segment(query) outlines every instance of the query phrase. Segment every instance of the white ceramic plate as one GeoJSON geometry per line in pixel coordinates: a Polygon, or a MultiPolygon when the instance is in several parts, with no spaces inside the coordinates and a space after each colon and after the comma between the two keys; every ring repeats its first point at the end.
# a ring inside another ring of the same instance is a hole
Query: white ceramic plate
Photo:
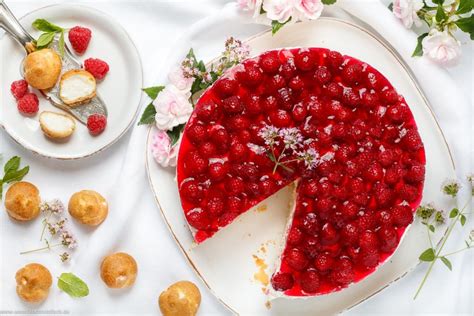
{"type": "MultiPolygon", "coordinates": [[[[78,122],[76,131],[68,141],[64,143],[55,142],[46,138],[39,127],[38,119],[39,113],[34,117],[26,118],[19,113],[16,107],[16,101],[9,91],[11,82],[20,79],[20,63],[25,56],[24,49],[8,35],[4,35],[0,42],[0,87],[2,92],[0,98],[0,123],[8,134],[18,143],[28,149],[43,156],[61,159],[75,159],[90,156],[106,148],[118,140],[128,130],[135,120],[140,105],[142,82],[142,68],[139,55],[131,39],[123,28],[109,16],[92,8],[75,5],[56,5],[39,9],[24,16],[19,22],[37,39],[38,32],[32,29],[31,24],[36,18],[44,18],[60,26],[68,28],[78,25],[85,26],[92,30],[92,38],[89,47],[83,56],[76,56],[81,62],[90,57],[103,59],[109,64],[110,70],[105,79],[97,85],[101,96],[107,105],[109,114],[107,128],[102,134],[96,137],[91,136],[85,126],[78,122]]],[[[63,112],[54,107],[37,92],[40,100],[40,112],[47,110],[58,112],[63,112]]]]}
{"type": "MultiPolygon", "coordinates": [[[[242,216],[238,220],[203,244],[196,247],[188,230],[180,204],[174,171],[161,168],[154,162],[148,146],[147,153],[147,166],[150,182],[161,211],[174,237],[191,265],[218,299],[235,313],[247,315],[327,315],[338,313],[364,301],[406,274],[417,265],[419,254],[428,247],[425,227],[418,223],[411,225],[394,255],[374,273],[360,282],[352,285],[346,289],[332,294],[304,299],[289,300],[284,298],[274,300],[269,303],[262,290],[262,276],[266,275],[271,276],[274,262],[280,252],[280,243],[289,212],[289,192],[286,188],[242,216]],[[255,264],[255,256],[261,259],[268,267],[255,264]],[[261,268],[265,268],[263,273],[258,273],[261,268]]],[[[389,48],[368,32],[350,23],[324,17],[314,22],[300,23],[286,27],[274,37],[268,32],[255,36],[248,41],[254,55],[273,48],[306,46],[311,47],[326,47],[357,58],[370,64],[383,73],[406,99],[414,115],[424,142],[427,157],[426,178],[423,201],[428,202],[434,201],[442,207],[447,201],[438,199],[440,185],[444,179],[454,177],[454,167],[448,147],[439,127],[424,97],[407,71],[389,48]]],[[[148,141],[149,146],[154,128],[151,128],[148,141]]],[[[442,236],[436,236],[436,242],[442,236]]]]}

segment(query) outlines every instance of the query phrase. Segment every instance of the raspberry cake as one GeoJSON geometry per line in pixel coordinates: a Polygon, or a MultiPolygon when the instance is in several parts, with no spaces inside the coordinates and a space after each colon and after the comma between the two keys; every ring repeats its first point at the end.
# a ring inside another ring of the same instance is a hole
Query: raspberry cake
{"type": "Polygon", "coordinates": [[[202,95],[184,131],[178,158],[177,177],[183,210],[196,242],[202,243],[250,208],[290,184],[295,183],[295,196],[290,214],[282,253],[271,281],[274,292],[293,297],[318,295],[340,290],[370,274],[394,252],[406,228],[413,220],[413,212],[420,202],[425,174],[425,159],[424,148],[411,112],[405,101],[382,74],[369,65],[354,58],[323,48],[295,49],[266,52],[232,68],[202,95]]]}

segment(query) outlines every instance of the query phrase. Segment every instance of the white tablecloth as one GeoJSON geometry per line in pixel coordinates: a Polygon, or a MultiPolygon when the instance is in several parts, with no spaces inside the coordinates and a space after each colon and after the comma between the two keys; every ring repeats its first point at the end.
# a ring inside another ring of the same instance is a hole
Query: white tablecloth
{"type": "MultiPolygon", "coordinates": [[[[87,188],[101,192],[110,201],[110,215],[104,225],[95,230],[86,229],[77,225],[73,226],[80,244],[72,262],[67,265],[61,264],[55,254],[44,253],[20,257],[19,251],[37,246],[41,224],[39,220],[28,224],[19,224],[11,221],[1,206],[0,219],[0,311],[22,311],[30,309],[49,310],[67,310],[75,314],[157,314],[157,298],[160,292],[173,282],[185,279],[195,282],[201,289],[203,297],[200,315],[220,315],[229,314],[207,290],[188,265],[169,234],[158,210],[146,178],[144,162],[146,128],[140,127],[129,133],[110,149],[92,158],[79,161],[55,161],[34,155],[11,141],[4,132],[0,131],[0,150],[6,158],[19,154],[31,168],[27,180],[37,184],[44,199],[60,197],[66,203],[72,193],[87,188]],[[72,299],[53,286],[51,295],[45,303],[39,306],[32,306],[22,303],[15,294],[14,273],[29,261],[46,264],[54,276],[71,270],[88,282],[91,292],[88,297],[78,300],[72,299]],[[139,274],[135,287],[126,291],[110,291],[103,285],[98,272],[101,257],[111,251],[126,251],[138,260],[139,274]]],[[[143,61],[145,86],[161,84],[170,54],[170,45],[193,23],[222,9],[227,1],[212,0],[206,1],[191,0],[185,1],[128,1],[99,0],[95,1],[74,1],[92,6],[113,16],[124,26],[134,39],[143,61]]],[[[454,271],[450,272],[440,265],[435,268],[420,298],[413,302],[412,296],[425,270],[420,268],[365,303],[346,313],[351,315],[386,314],[457,314],[474,315],[473,266],[472,251],[453,258],[454,271]]],[[[472,133],[468,128],[461,131],[454,128],[459,117],[465,124],[460,126],[473,126],[472,100],[473,82],[473,50],[471,42],[464,36],[462,40],[464,56],[461,64],[445,73],[421,61],[413,66],[419,79],[423,81],[422,67],[426,66],[427,72],[441,76],[445,83],[450,75],[470,102],[439,107],[438,116],[458,111],[460,115],[454,116],[454,120],[441,118],[441,124],[450,141],[456,144],[456,152],[463,171],[472,169],[472,133]],[[460,144],[456,139],[469,140],[460,144]]],[[[400,37],[394,42],[412,40],[415,35],[398,29],[384,29],[374,16],[380,12],[379,2],[358,0],[341,3],[348,8],[355,4],[354,12],[385,36],[396,33],[400,37]]],[[[41,6],[70,1],[35,1],[10,0],[7,4],[18,17],[41,6]]],[[[197,53],[205,59],[215,55],[220,46],[205,47],[200,43],[191,42],[188,46],[197,46],[197,53]]],[[[243,28],[229,28],[227,35],[239,35],[243,39],[263,26],[247,26],[243,28]]],[[[436,103],[437,93],[445,88],[441,85],[425,89],[432,103],[436,103]]],[[[409,52],[401,49],[406,58],[409,52]]],[[[459,235],[457,242],[461,241],[463,236],[459,235]]]]}

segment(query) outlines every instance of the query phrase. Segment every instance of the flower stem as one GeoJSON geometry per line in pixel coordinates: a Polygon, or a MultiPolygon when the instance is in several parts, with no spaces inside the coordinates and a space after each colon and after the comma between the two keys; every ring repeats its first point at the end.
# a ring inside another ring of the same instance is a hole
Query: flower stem
{"type": "Polygon", "coordinates": [[[60,246],[63,244],[59,244],[53,245],[52,246],[48,244],[49,245],[41,248],[40,248],[32,250],[21,252],[20,251],[20,255],[24,255],[25,254],[37,252],[47,250],[51,250],[51,248],[60,246]]]}
{"type": "Polygon", "coordinates": [[[458,250],[444,255],[442,256],[445,257],[450,256],[464,251],[470,249],[472,249],[472,247],[465,247],[463,248],[458,250]]]}

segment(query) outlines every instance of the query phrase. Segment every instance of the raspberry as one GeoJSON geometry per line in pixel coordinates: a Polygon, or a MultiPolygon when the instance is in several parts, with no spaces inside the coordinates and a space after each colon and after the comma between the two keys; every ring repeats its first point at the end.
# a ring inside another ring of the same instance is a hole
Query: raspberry
{"type": "Polygon", "coordinates": [[[362,267],[366,269],[370,269],[374,268],[378,265],[380,257],[379,252],[377,249],[363,249],[359,252],[361,253],[358,255],[358,260],[362,266],[362,267]]]}
{"type": "Polygon", "coordinates": [[[263,71],[268,74],[273,74],[277,73],[281,65],[276,52],[269,52],[264,54],[260,57],[259,64],[263,71]]]}
{"type": "Polygon", "coordinates": [[[316,214],[314,213],[308,213],[303,219],[303,227],[304,231],[310,235],[315,236],[319,233],[319,221],[316,214]]]}
{"type": "Polygon", "coordinates": [[[268,196],[274,192],[275,190],[275,183],[270,179],[265,179],[259,183],[259,190],[263,196],[268,196]]]}
{"type": "Polygon", "coordinates": [[[351,89],[343,93],[343,99],[342,97],[343,102],[352,108],[354,108],[360,105],[361,101],[360,97],[359,97],[358,93],[357,93],[351,89]]]}
{"type": "Polygon", "coordinates": [[[199,151],[202,156],[208,158],[214,156],[217,150],[217,149],[214,143],[208,141],[206,142],[205,142],[199,146],[199,151]]]}
{"type": "Polygon", "coordinates": [[[287,111],[283,110],[279,110],[272,112],[269,116],[271,123],[277,127],[281,127],[280,128],[289,126],[291,122],[291,117],[287,111]]]}
{"type": "Polygon", "coordinates": [[[407,118],[409,114],[408,109],[406,106],[400,105],[394,105],[390,107],[389,107],[385,115],[388,118],[394,123],[400,123],[404,122],[407,118]]]}
{"type": "Polygon", "coordinates": [[[88,117],[87,123],[87,127],[91,135],[98,135],[102,133],[105,129],[107,124],[107,117],[101,114],[93,114],[88,117]]]}
{"type": "Polygon", "coordinates": [[[17,80],[19,81],[14,81],[11,85],[11,86],[10,90],[13,96],[17,99],[21,99],[28,91],[28,83],[24,80],[17,80]]]}
{"type": "Polygon", "coordinates": [[[330,199],[332,198],[320,198],[316,203],[316,209],[321,213],[328,213],[328,212],[331,208],[334,205],[332,200],[330,199]]]}
{"type": "Polygon", "coordinates": [[[210,221],[208,216],[206,212],[203,210],[199,208],[194,208],[196,209],[193,209],[188,212],[186,217],[190,225],[195,228],[201,230],[206,230],[210,225],[210,221]]]}
{"type": "Polygon", "coordinates": [[[371,230],[375,229],[377,224],[376,221],[375,216],[369,212],[367,212],[365,213],[359,217],[358,222],[359,227],[361,231],[370,230],[371,230]]]}
{"type": "Polygon", "coordinates": [[[297,248],[293,248],[288,251],[285,257],[285,259],[287,263],[292,269],[300,271],[304,269],[308,264],[308,259],[304,253],[300,250],[297,248]]]}
{"type": "Polygon", "coordinates": [[[198,119],[204,122],[208,122],[216,120],[218,115],[218,107],[216,103],[211,100],[207,100],[207,101],[200,102],[200,104],[195,108],[195,112],[198,119]]]}
{"type": "Polygon", "coordinates": [[[246,184],[246,193],[251,197],[257,197],[260,195],[259,186],[257,183],[253,182],[249,182],[247,183],[246,184]]]}
{"type": "Polygon", "coordinates": [[[315,98],[309,98],[311,99],[305,101],[305,105],[307,108],[311,116],[317,119],[318,118],[319,118],[325,114],[323,103],[319,100],[315,98]]]}
{"type": "Polygon", "coordinates": [[[294,59],[290,58],[287,62],[282,65],[280,69],[280,74],[284,77],[288,79],[294,76],[295,72],[296,72],[296,68],[294,64],[294,59]]]}
{"type": "Polygon", "coordinates": [[[371,231],[364,231],[366,232],[362,232],[359,238],[359,244],[361,248],[366,250],[369,249],[377,249],[379,245],[379,241],[376,233],[375,233],[371,231]]]}
{"type": "Polygon", "coordinates": [[[225,78],[218,80],[215,84],[215,88],[216,90],[222,98],[225,98],[233,95],[237,92],[238,88],[238,84],[236,80],[227,78],[225,78]]]}
{"type": "Polygon", "coordinates": [[[342,76],[344,80],[347,84],[355,84],[360,81],[362,72],[362,67],[359,63],[355,63],[357,64],[346,65],[342,72],[342,76]]]}
{"type": "Polygon", "coordinates": [[[385,182],[392,185],[395,184],[403,177],[404,173],[403,169],[397,164],[394,164],[386,170],[385,177],[385,182]]]}
{"type": "Polygon", "coordinates": [[[318,238],[311,236],[309,236],[303,240],[303,249],[305,254],[310,258],[314,258],[317,254],[320,249],[321,244],[320,243],[318,238]]]}
{"type": "Polygon", "coordinates": [[[247,180],[254,181],[259,177],[259,171],[257,166],[253,164],[244,164],[242,170],[242,177],[247,180]]]}
{"type": "Polygon", "coordinates": [[[186,155],[184,163],[184,167],[187,172],[191,175],[197,175],[201,174],[205,172],[208,166],[208,160],[204,158],[196,151],[191,151],[186,155]]]}
{"type": "Polygon", "coordinates": [[[232,131],[240,131],[246,129],[250,126],[250,122],[248,118],[246,116],[238,114],[240,115],[231,116],[228,120],[228,128],[232,131]]]}
{"type": "Polygon", "coordinates": [[[334,258],[326,254],[320,254],[316,256],[314,260],[314,265],[317,270],[321,272],[325,272],[329,271],[332,267],[334,263],[334,258]]]}
{"type": "Polygon", "coordinates": [[[362,104],[368,108],[374,108],[379,104],[379,100],[377,95],[373,93],[364,93],[362,97],[362,104]]]}
{"type": "Polygon", "coordinates": [[[335,51],[329,51],[327,59],[329,64],[333,69],[337,69],[340,67],[343,60],[343,58],[341,54],[339,52],[335,51]]]}
{"type": "Polygon", "coordinates": [[[376,233],[378,233],[379,239],[381,243],[380,249],[384,252],[389,252],[393,251],[396,246],[398,241],[398,237],[397,233],[393,227],[389,226],[384,226],[376,233]]]}
{"type": "Polygon", "coordinates": [[[223,197],[214,196],[216,197],[212,197],[207,201],[206,206],[206,208],[209,214],[213,217],[217,217],[221,215],[224,209],[224,202],[222,198],[223,197]]]}
{"type": "MultiPolygon", "coordinates": [[[[341,140],[345,138],[348,133],[348,129],[344,123],[342,122],[340,122],[335,125],[333,125],[333,128],[331,132],[334,139],[339,140],[341,140]]],[[[337,152],[336,153],[337,155],[337,152]]]]}
{"type": "Polygon", "coordinates": [[[380,183],[376,183],[374,187],[375,198],[379,206],[384,207],[382,206],[386,206],[392,202],[395,196],[393,191],[385,185],[381,185],[380,183]]]}
{"type": "Polygon", "coordinates": [[[228,179],[225,184],[225,188],[228,193],[236,195],[243,192],[245,187],[245,183],[244,182],[241,178],[237,177],[233,177],[228,179]]]}
{"type": "Polygon", "coordinates": [[[392,88],[393,89],[387,89],[381,92],[381,96],[383,101],[390,105],[398,101],[398,95],[396,91],[392,88]]]}
{"type": "Polygon", "coordinates": [[[359,230],[358,226],[352,223],[349,223],[344,226],[341,233],[341,236],[343,240],[346,244],[353,245],[357,243],[359,238],[359,230]]]}
{"type": "Polygon", "coordinates": [[[285,110],[290,110],[294,103],[292,99],[292,90],[287,88],[283,88],[277,91],[277,93],[276,98],[277,96],[277,101],[280,107],[281,108],[285,110]]]}
{"type": "Polygon", "coordinates": [[[288,235],[287,240],[288,244],[292,245],[296,245],[300,244],[303,239],[303,234],[300,229],[296,228],[298,227],[293,227],[290,231],[288,235]]]}
{"type": "Polygon", "coordinates": [[[413,186],[408,184],[404,184],[399,190],[398,192],[400,197],[401,198],[406,201],[412,203],[410,202],[415,202],[419,197],[419,193],[417,188],[413,186]]]}
{"type": "Polygon", "coordinates": [[[230,114],[234,114],[241,113],[245,107],[238,96],[232,96],[223,100],[223,107],[226,112],[230,114]]]}
{"type": "Polygon", "coordinates": [[[352,282],[354,279],[354,273],[353,269],[352,264],[347,258],[343,258],[336,262],[336,263],[331,274],[331,279],[336,283],[345,286],[352,282]]]}
{"type": "Polygon", "coordinates": [[[384,167],[388,167],[396,160],[395,153],[393,150],[387,149],[388,150],[381,151],[378,155],[378,160],[380,164],[384,167]]]}
{"type": "Polygon", "coordinates": [[[350,183],[350,187],[352,192],[356,194],[363,192],[365,189],[365,185],[362,179],[360,178],[353,178],[350,183]]]}
{"type": "Polygon", "coordinates": [[[348,220],[354,218],[357,214],[359,210],[359,207],[353,202],[352,201],[348,201],[348,202],[343,204],[341,208],[341,210],[342,214],[346,220],[348,220]]]}
{"type": "Polygon", "coordinates": [[[245,105],[246,112],[251,115],[255,115],[259,114],[262,110],[262,109],[260,101],[260,96],[255,94],[253,94],[249,96],[245,105]]]}
{"type": "Polygon", "coordinates": [[[303,193],[309,197],[313,197],[314,199],[317,195],[318,191],[318,181],[314,180],[316,179],[311,179],[304,183],[303,186],[303,193]]]}
{"type": "Polygon", "coordinates": [[[392,223],[392,214],[389,212],[385,210],[381,210],[383,211],[379,211],[376,215],[378,224],[381,225],[391,225],[392,223]]]}
{"type": "Polygon", "coordinates": [[[219,217],[218,221],[218,225],[219,227],[223,227],[227,225],[233,221],[238,215],[237,213],[233,212],[227,212],[225,213],[219,217]]]}
{"type": "Polygon", "coordinates": [[[303,71],[309,71],[315,68],[315,64],[314,58],[311,52],[306,50],[299,50],[296,55],[295,58],[295,64],[297,68],[303,71]]]}
{"type": "Polygon", "coordinates": [[[319,276],[317,272],[313,270],[310,270],[303,272],[300,279],[300,285],[303,291],[307,293],[313,293],[317,291],[319,289],[320,285],[320,281],[319,276]]]}
{"type": "Polygon", "coordinates": [[[68,37],[71,44],[76,53],[81,54],[83,54],[86,50],[87,49],[90,42],[92,33],[90,29],[84,27],[78,26],[72,27],[69,31],[68,37]]]}
{"type": "Polygon", "coordinates": [[[303,89],[305,85],[304,82],[301,78],[300,76],[296,76],[292,78],[291,79],[288,84],[290,88],[296,91],[304,90],[303,89]]]}
{"type": "Polygon", "coordinates": [[[337,120],[343,122],[347,122],[351,120],[352,116],[352,112],[348,109],[345,106],[335,113],[337,114],[335,115],[337,120]]]}
{"type": "Polygon", "coordinates": [[[229,141],[229,137],[228,133],[225,128],[218,128],[220,129],[216,129],[212,134],[211,137],[215,144],[219,147],[225,145],[227,145],[229,141]]]}
{"type": "Polygon", "coordinates": [[[315,72],[314,75],[314,79],[321,84],[325,84],[329,82],[331,80],[332,76],[328,69],[324,66],[320,66],[315,72]]]}
{"type": "Polygon", "coordinates": [[[363,174],[365,179],[369,181],[374,182],[380,180],[384,175],[383,170],[380,164],[376,162],[372,163],[366,167],[366,169],[363,174]]]}
{"type": "Polygon", "coordinates": [[[335,82],[332,82],[328,84],[326,90],[328,95],[333,98],[339,98],[342,96],[343,92],[343,87],[339,85],[339,84],[335,82]]]}
{"type": "Polygon", "coordinates": [[[292,110],[292,116],[293,120],[298,121],[296,122],[301,122],[305,119],[307,115],[307,111],[305,107],[303,107],[301,103],[299,103],[294,106],[292,110]]]}
{"type": "Polygon", "coordinates": [[[17,107],[20,113],[30,116],[35,114],[38,112],[39,108],[39,101],[37,96],[33,93],[26,93],[25,95],[18,100],[17,107]]]}
{"type": "Polygon", "coordinates": [[[367,193],[363,192],[358,194],[353,197],[353,201],[357,204],[364,207],[367,206],[367,205],[369,201],[369,197],[367,193]]]}
{"type": "Polygon", "coordinates": [[[425,177],[425,166],[420,164],[418,164],[411,166],[407,171],[407,172],[405,176],[406,181],[410,183],[418,183],[423,181],[425,177]]]}
{"type": "Polygon", "coordinates": [[[223,179],[225,176],[227,172],[227,167],[225,164],[218,162],[214,163],[212,163],[209,167],[209,175],[212,181],[219,181],[223,179]]]}
{"type": "Polygon", "coordinates": [[[322,197],[327,197],[331,195],[332,195],[332,191],[333,187],[331,183],[329,181],[325,180],[326,181],[320,181],[318,184],[318,192],[321,198],[322,197]]]}
{"type": "Polygon", "coordinates": [[[289,273],[283,273],[278,273],[273,275],[271,280],[272,286],[275,290],[280,291],[285,291],[293,287],[294,281],[292,275],[289,273]]]}
{"type": "Polygon", "coordinates": [[[230,150],[230,156],[231,160],[236,161],[241,161],[246,157],[248,150],[247,151],[247,146],[239,142],[234,142],[231,147],[230,150]]]}
{"type": "Polygon", "coordinates": [[[181,185],[181,192],[185,199],[191,202],[200,202],[203,197],[203,191],[201,186],[194,180],[188,180],[190,181],[183,182],[181,185]]]}
{"type": "Polygon", "coordinates": [[[229,196],[227,199],[226,208],[231,211],[234,212],[240,212],[241,210],[242,204],[242,200],[239,198],[235,196],[229,196]]]}
{"type": "Polygon", "coordinates": [[[266,97],[263,101],[262,106],[263,110],[268,111],[266,112],[271,111],[277,108],[277,99],[273,96],[269,95],[271,96],[266,97]]]}
{"type": "Polygon", "coordinates": [[[335,228],[329,223],[327,223],[322,227],[321,232],[321,241],[323,245],[329,245],[333,244],[337,242],[339,238],[339,236],[335,228]]]}
{"type": "Polygon", "coordinates": [[[85,69],[93,75],[97,80],[101,80],[105,77],[109,70],[109,65],[104,61],[100,59],[89,58],[84,61],[84,65],[85,69]]]}
{"type": "Polygon", "coordinates": [[[243,81],[242,83],[248,86],[256,86],[260,84],[263,78],[263,74],[261,69],[256,65],[255,64],[251,64],[249,65],[245,65],[245,70],[243,73],[242,77],[243,81]]]}
{"type": "Polygon", "coordinates": [[[204,126],[200,124],[194,124],[189,127],[187,131],[187,135],[193,143],[198,144],[202,142],[206,139],[207,134],[205,126],[204,126]]]}
{"type": "Polygon", "coordinates": [[[398,205],[393,207],[391,212],[392,212],[393,221],[396,226],[400,226],[403,227],[408,225],[412,223],[413,219],[413,214],[412,210],[409,206],[403,205],[398,205]]]}
{"type": "Polygon", "coordinates": [[[268,93],[273,93],[278,90],[285,87],[286,85],[285,79],[281,76],[281,75],[277,74],[270,78],[269,83],[268,81],[265,87],[267,92],[268,93]]]}
{"type": "Polygon", "coordinates": [[[353,158],[356,153],[356,148],[354,144],[347,144],[345,143],[340,145],[336,152],[335,157],[337,161],[345,163],[350,159],[353,158]]]}

